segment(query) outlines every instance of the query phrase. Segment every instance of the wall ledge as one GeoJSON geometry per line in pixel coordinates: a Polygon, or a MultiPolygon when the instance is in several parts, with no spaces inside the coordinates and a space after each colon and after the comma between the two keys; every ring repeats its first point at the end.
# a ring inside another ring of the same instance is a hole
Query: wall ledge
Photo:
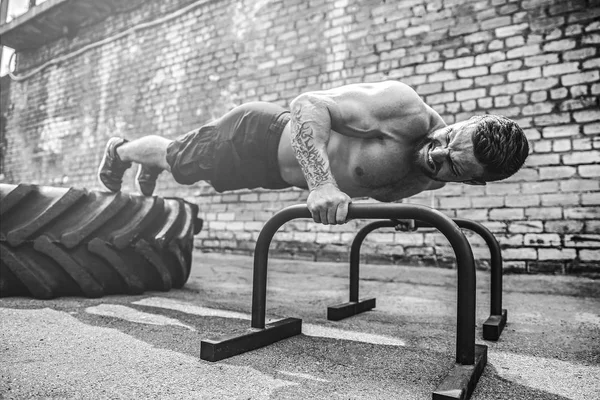
{"type": "Polygon", "coordinates": [[[0,44],[10,47],[18,51],[35,49],[62,37],[74,35],[79,28],[97,23],[110,15],[123,8],[123,4],[118,0],[48,0],[45,2],[32,8],[22,15],[7,23],[0,25],[0,44]]]}

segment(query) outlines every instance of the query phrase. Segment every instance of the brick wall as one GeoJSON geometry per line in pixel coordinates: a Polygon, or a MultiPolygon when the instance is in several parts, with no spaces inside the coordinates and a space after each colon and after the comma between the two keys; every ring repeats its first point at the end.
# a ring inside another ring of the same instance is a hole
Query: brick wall
{"type": "MultiPolygon", "coordinates": [[[[450,124],[475,114],[498,113],[515,119],[525,129],[533,151],[524,169],[511,179],[478,187],[454,185],[404,201],[435,206],[451,217],[464,217],[480,221],[494,232],[501,244],[507,270],[567,273],[600,272],[600,71],[600,4],[595,0],[477,0],[397,1],[373,0],[203,1],[183,16],[111,42],[41,71],[23,82],[3,82],[2,114],[6,122],[2,133],[5,143],[2,169],[5,181],[99,188],[95,176],[105,140],[116,134],[132,139],[151,132],[173,138],[246,101],[265,100],[286,106],[298,93],[355,82],[398,79],[412,86],[450,124]]],[[[217,194],[208,185],[178,186],[170,177],[162,176],[156,194],[183,197],[199,204],[207,227],[197,238],[198,248],[214,251],[251,252],[263,223],[282,207],[306,201],[305,190],[245,191],[217,194]]],[[[152,0],[126,13],[111,16],[103,22],[80,30],[75,37],[62,39],[41,48],[20,53],[18,74],[25,74],[37,65],[138,24],[160,18],[193,2],[152,0]]],[[[357,229],[368,221],[353,221],[343,226],[318,226],[304,219],[288,223],[276,236],[272,248],[280,256],[316,259],[347,258],[348,247],[357,229]]],[[[370,235],[362,251],[370,261],[450,265],[453,256],[445,237],[429,230],[407,233],[381,230],[370,235]]],[[[490,256],[482,240],[469,234],[476,257],[484,260],[490,256]]],[[[125,178],[133,181],[133,170],[125,178]]]]}

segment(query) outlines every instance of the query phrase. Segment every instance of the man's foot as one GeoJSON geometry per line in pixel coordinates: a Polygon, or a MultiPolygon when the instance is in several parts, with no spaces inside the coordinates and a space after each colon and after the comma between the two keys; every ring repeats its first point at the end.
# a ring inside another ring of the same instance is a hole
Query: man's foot
{"type": "Polygon", "coordinates": [[[144,166],[145,165],[140,164],[137,174],[136,178],[140,192],[145,196],[151,196],[155,190],[157,177],[163,170],[160,168],[144,166]]]}
{"type": "Polygon", "coordinates": [[[101,183],[108,189],[113,192],[118,192],[121,188],[123,175],[127,169],[131,167],[131,162],[125,162],[121,160],[117,153],[116,149],[121,145],[127,142],[127,140],[119,137],[111,137],[107,143],[102,161],[101,162],[98,172],[98,177],[101,183]]]}

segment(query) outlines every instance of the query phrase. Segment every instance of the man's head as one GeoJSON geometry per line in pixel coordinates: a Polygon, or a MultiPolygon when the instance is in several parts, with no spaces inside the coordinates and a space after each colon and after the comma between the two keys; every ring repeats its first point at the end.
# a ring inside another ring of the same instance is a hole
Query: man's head
{"type": "Polygon", "coordinates": [[[418,148],[416,156],[416,163],[424,173],[434,180],[448,182],[461,182],[471,184],[484,184],[488,181],[495,181],[507,178],[517,172],[522,166],[529,153],[529,148],[527,140],[521,128],[513,121],[505,117],[493,115],[483,115],[439,129],[431,133],[418,148]]]}

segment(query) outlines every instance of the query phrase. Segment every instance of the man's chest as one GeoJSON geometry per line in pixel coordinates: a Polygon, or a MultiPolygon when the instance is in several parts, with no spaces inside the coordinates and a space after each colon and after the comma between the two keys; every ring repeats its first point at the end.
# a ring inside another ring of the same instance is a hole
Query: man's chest
{"type": "Polygon", "coordinates": [[[386,139],[354,139],[345,137],[340,138],[333,137],[330,146],[336,150],[329,153],[332,170],[337,179],[349,180],[359,187],[374,189],[392,185],[402,181],[414,174],[414,159],[416,152],[413,144],[386,139]]]}

